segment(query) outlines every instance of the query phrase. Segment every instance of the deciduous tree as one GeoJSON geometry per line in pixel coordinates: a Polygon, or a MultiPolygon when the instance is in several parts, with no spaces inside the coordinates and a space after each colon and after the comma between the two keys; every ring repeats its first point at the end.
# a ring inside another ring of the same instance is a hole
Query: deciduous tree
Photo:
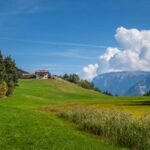
{"type": "Polygon", "coordinates": [[[7,90],[7,85],[5,81],[3,81],[0,87],[0,96],[2,97],[6,96],[7,90]]]}

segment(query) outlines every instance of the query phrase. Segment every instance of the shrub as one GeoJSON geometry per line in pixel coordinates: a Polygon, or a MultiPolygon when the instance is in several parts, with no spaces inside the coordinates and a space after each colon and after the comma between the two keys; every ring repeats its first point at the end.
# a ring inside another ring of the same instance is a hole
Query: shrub
{"type": "MultiPolygon", "coordinates": [[[[113,96],[113,94],[109,93],[111,92],[105,91],[102,93],[109,96],[113,96]]],[[[117,95],[116,94],[116,96],[117,96],[117,95]]]]}
{"type": "Polygon", "coordinates": [[[93,86],[95,85],[93,83],[86,80],[80,80],[82,81],[78,82],[78,85],[82,87],[82,88],[89,89],[99,92],[101,92],[101,90],[93,86]]]}
{"type": "Polygon", "coordinates": [[[93,83],[90,82],[86,80],[82,80],[77,84],[80,86],[87,89],[93,89],[94,87],[93,83]]]}
{"type": "Polygon", "coordinates": [[[102,110],[88,109],[80,109],[76,108],[69,111],[64,111],[59,114],[60,117],[70,120],[77,124],[80,130],[88,131],[89,132],[99,136],[103,136],[107,138],[111,139],[117,144],[121,146],[126,147],[133,149],[144,150],[149,150],[150,148],[149,138],[150,134],[150,119],[146,116],[144,116],[138,119],[133,118],[130,114],[111,111],[102,110]]]}

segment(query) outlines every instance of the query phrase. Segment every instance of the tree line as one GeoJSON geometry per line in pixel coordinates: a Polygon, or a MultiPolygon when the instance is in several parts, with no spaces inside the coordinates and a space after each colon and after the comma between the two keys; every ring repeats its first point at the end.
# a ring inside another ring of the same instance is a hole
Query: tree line
{"type": "Polygon", "coordinates": [[[147,92],[142,96],[150,96],[150,91],[149,91],[147,92]]]}
{"type": "Polygon", "coordinates": [[[11,60],[13,59],[9,56],[4,57],[1,51],[0,52],[0,97],[8,96],[12,94],[14,90],[14,89],[17,85],[18,79],[17,68],[14,60],[11,60]]]}
{"type": "Polygon", "coordinates": [[[74,83],[83,88],[88,89],[94,90],[100,92],[101,92],[101,90],[93,86],[95,85],[93,83],[86,80],[81,80],[79,76],[76,74],[66,74],[68,73],[64,74],[64,75],[60,77],[63,79],[70,82],[74,83]]]}

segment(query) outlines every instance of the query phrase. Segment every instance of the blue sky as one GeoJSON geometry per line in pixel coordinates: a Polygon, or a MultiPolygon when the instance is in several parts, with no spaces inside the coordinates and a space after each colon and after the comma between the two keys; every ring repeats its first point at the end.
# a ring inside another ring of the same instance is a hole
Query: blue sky
{"type": "Polygon", "coordinates": [[[80,73],[84,66],[95,63],[100,55],[104,53],[107,47],[119,47],[119,46],[114,37],[117,28],[121,26],[128,28],[146,29],[150,28],[150,0],[4,0],[0,0],[0,48],[5,55],[10,55],[15,59],[17,66],[25,70],[32,72],[37,69],[47,69],[54,74],[73,73],[80,73]]]}

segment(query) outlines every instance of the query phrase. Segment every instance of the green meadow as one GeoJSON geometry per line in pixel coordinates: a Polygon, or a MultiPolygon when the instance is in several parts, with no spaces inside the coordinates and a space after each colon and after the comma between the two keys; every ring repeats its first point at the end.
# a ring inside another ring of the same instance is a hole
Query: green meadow
{"type": "Polygon", "coordinates": [[[115,144],[111,139],[101,136],[97,136],[91,133],[85,131],[79,130],[77,126],[70,121],[60,117],[58,114],[62,110],[67,112],[70,109],[78,107],[78,108],[82,109],[86,108],[103,110],[107,111],[112,110],[116,112],[123,113],[128,113],[132,114],[134,118],[138,118],[145,114],[149,116],[150,110],[150,97],[115,97],[107,96],[97,92],[91,90],[87,90],[65,81],[51,80],[37,80],[20,80],[19,85],[12,96],[6,98],[0,99],[0,149],[3,150],[120,150],[127,149],[115,144]]]}

